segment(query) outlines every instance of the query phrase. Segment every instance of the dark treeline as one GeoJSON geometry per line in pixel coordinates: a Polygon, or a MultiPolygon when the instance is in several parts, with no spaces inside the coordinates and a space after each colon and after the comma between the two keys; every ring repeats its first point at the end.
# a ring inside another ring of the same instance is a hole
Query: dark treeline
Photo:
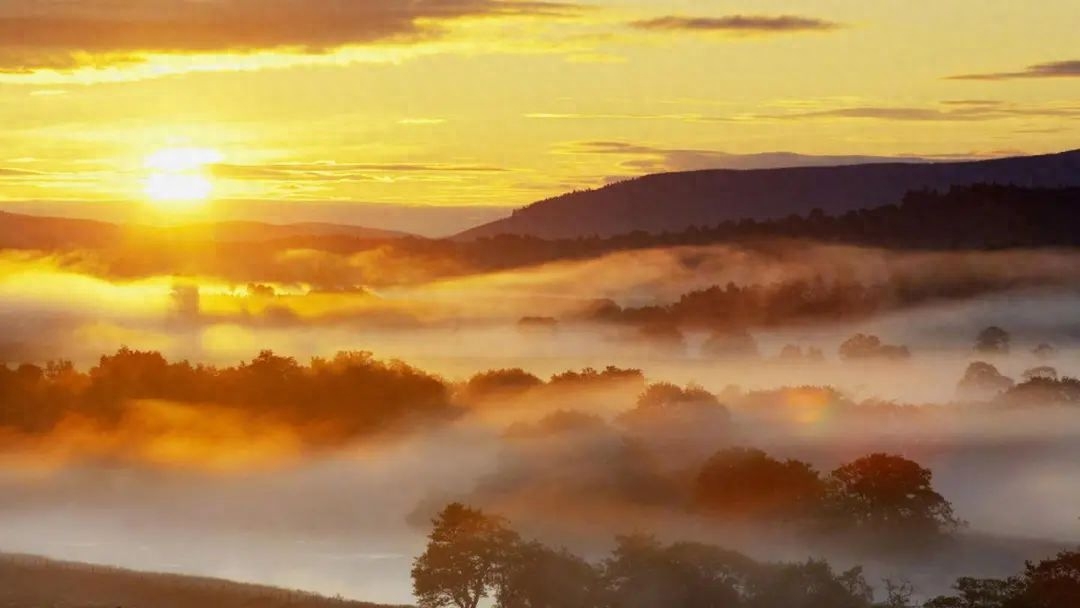
{"type": "Polygon", "coordinates": [[[519,368],[490,370],[475,374],[464,385],[461,390],[462,397],[470,401],[479,402],[521,396],[531,392],[549,389],[554,392],[566,388],[573,389],[577,391],[595,389],[602,390],[623,387],[632,391],[639,391],[645,388],[646,382],[644,373],[637,369],[625,369],[612,366],[608,366],[602,370],[587,368],[580,371],[568,371],[554,375],[546,382],[537,376],[519,368]]]}
{"type": "Polygon", "coordinates": [[[996,185],[976,185],[953,188],[946,192],[918,191],[908,193],[900,204],[852,211],[833,217],[816,208],[804,216],[793,215],[784,219],[759,221],[751,219],[728,222],[710,227],[693,227],[684,231],[656,234],[637,232],[606,238],[597,237],[555,240],[507,235],[464,241],[406,239],[394,241],[391,247],[400,252],[422,256],[459,258],[473,268],[490,270],[535,264],[562,259],[586,258],[617,251],[658,247],[707,245],[757,239],[791,239],[903,249],[999,249],[1029,247],[1072,247],[1080,245],[1080,188],[1041,189],[996,185]]]}
{"type": "MultiPolygon", "coordinates": [[[[521,369],[493,370],[479,373],[463,383],[454,383],[401,362],[377,360],[370,352],[342,352],[331,358],[314,358],[307,364],[266,350],[250,361],[226,367],[168,361],[161,353],[123,348],[114,354],[102,356],[94,367],[83,372],[67,361],[0,367],[0,430],[31,435],[48,433],[72,415],[106,429],[121,423],[130,403],[149,400],[233,408],[269,421],[288,424],[313,442],[336,443],[374,432],[417,424],[455,419],[474,407],[532,397],[539,402],[592,392],[612,398],[641,395],[637,404],[617,419],[627,428],[641,422],[660,423],[664,418],[709,420],[712,427],[730,418],[726,407],[705,390],[660,384],[648,386],[642,370],[613,367],[564,372],[544,380],[521,369]]],[[[1080,382],[1046,365],[1027,370],[1019,383],[1004,376],[990,363],[976,361],[959,381],[959,396],[966,401],[998,406],[1080,405],[1080,382]]],[[[727,404],[764,413],[790,400],[792,392],[813,393],[813,399],[841,416],[903,412],[904,407],[872,401],[857,403],[826,387],[790,387],[744,394],[733,393],[723,396],[727,404]]],[[[902,348],[877,344],[877,349],[896,350],[902,348]]],[[[849,339],[845,352],[856,350],[849,339]]],[[[861,351],[847,356],[873,356],[861,351]]]]}
{"type": "Polygon", "coordinates": [[[0,431],[32,436],[49,433],[74,417],[106,430],[120,425],[133,402],[156,401],[203,406],[227,407],[268,422],[286,424],[311,443],[331,445],[376,432],[457,418],[471,405],[488,398],[508,397],[525,387],[578,391],[624,387],[631,392],[643,389],[646,380],[640,370],[612,368],[563,372],[545,382],[520,370],[480,373],[463,387],[397,360],[381,361],[368,351],[342,352],[331,358],[313,357],[308,364],[266,350],[247,363],[224,367],[168,361],[160,352],[134,350],[124,347],[114,354],[102,356],[94,367],[82,372],[69,361],[54,361],[41,365],[0,366],[0,431]]]}
{"type": "MultiPolygon", "coordinates": [[[[728,222],[710,227],[693,227],[681,232],[659,233],[635,232],[619,236],[554,240],[512,235],[503,235],[467,241],[400,239],[388,245],[390,251],[409,257],[459,260],[476,271],[504,269],[566,259],[581,259],[619,251],[663,247],[708,245],[757,240],[789,239],[901,249],[974,250],[1046,247],[1074,247],[1080,245],[1080,188],[1040,189],[993,185],[976,185],[953,188],[946,192],[918,191],[908,193],[900,204],[852,211],[835,217],[816,209],[803,216],[793,215],[785,219],[760,221],[751,219],[728,222]]],[[[348,243],[339,240],[339,248],[348,243]]]]}
{"type": "MultiPolygon", "coordinates": [[[[595,564],[565,550],[554,549],[535,541],[526,541],[503,519],[457,503],[449,505],[435,518],[426,549],[414,562],[412,573],[415,594],[420,608],[475,608],[486,598],[493,598],[497,608],[819,608],[915,608],[915,588],[903,581],[884,580],[884,595],[876,604],[874,590],[858,567],[837,573],[827,562],[813,559],[800,563],[760,563],[739,553],[691,541],[665,544],[652,537],[639,535],[618,537],[609,556],[595,564]]],[[[921,605],[930,608],[1072,608],[1080,599],[1080,552],[1066,552],[1037,564],[1029,564],[1023,574],[1006,580],[960,578],[956,583],[956,595],[936,597],[921,605]]]]}
{"type": "Polygon", "coordinates": [[[966,400],[987,402],[1001,406],[1017,407],[1038,406],[1080,406],[1080,379],[1060,375],[1056,367],[1048,365],[1041,365],[1024,371],[1019,382],[1001,373],[996,366],[985,361],[975,361],[969,365],[957,386],[958,396],[966,400]]]}
{"type": "Polygon", "coordinates": [[[849,279],[828,281],[820,277],[810,280],[792,280],[778,283],[716,286],[687,293],[671,304],[639,307],[622,307],[611,301],[598,302],[580,315],[587,320],[640,326],[709,329],[728,332],[758,327],[768,327],[817,322],[837,322],[870,317],[884,312],[937,302],[971,298],[1029,285],[1045,284],[1045,280],[1033,278],[1029,282],[1009,277],[964,278],[927,276],[920,277],[889,276],[871,284],[849,279]]]}
{"type": "Polygon", "coordinates": [[[251,361],[224,368],[168,361],[161,353],[123,349],[112,355],[102,356],[96,366],[83,373],[68,362],[52,362],[42,367],[26,364],[13,369],[0,366],[0,427],[29,434],[47,433],[73,414],[107,428],[121,423],[128,404],[142,399],[233,407],[305,431],[313,441],[340,441],[360,434],[380,430],[409,419],[444,417],[452,413],[450,389],[443,381],[399,361],[382,362],[365,352],[342,353],[331,359],[313,358],[309,365],[265,351],[251,361]]]}

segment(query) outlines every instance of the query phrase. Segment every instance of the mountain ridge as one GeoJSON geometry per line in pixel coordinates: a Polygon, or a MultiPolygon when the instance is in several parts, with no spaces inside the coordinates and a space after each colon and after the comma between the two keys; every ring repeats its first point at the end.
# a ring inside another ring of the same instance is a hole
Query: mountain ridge
{"type": "Polygon", "coordinates": [[[1011,184],[1029,187],[1057,187],[1080,186],[1080,148],[1052,154],[957,162],[929,162],[921,161],[844,165],[824,167],[812,166],[739,170],[715,169],[651,174],[591,190],[575,192],[539,201],[514,212],[512,216],[465,231],[452,238],[466,240],[508,234],[552,239],[618,235],[638,231],[658,233],[745,219],[765,220],[810,213],[815,207],[832,214],[896,203],[909,191],[925,189],[940,190],[955,186],[983,183],[1011,184]]]}

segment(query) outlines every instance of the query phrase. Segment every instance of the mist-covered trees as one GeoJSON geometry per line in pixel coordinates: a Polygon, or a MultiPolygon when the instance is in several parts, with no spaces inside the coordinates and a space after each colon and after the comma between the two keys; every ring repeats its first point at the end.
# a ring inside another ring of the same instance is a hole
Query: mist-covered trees
{"type": "Polygon", "coordinates": [[[716,396],[700,387],[692,385],[684,388],[670,383],[656,383],[649,386],[639,397],[634,408],[627,411],[618,416],[617,420],[626,427],[641,431],[669,429],[677,430],[681,426],[684,431],[694,427],[715,432],[718,428],[726,426],[730,421],[730,415],[726,407],[721,404],[716,396]]]}
{"type": "Polygon", "coordinates": [[[762,564],[734,551],[699,543],[685,542],[665,544],[650,535],[619,536],[608,558],[594,564],[564,550],[555,550],[535,541],[524,541],[501,519],[456,503],[445,508],[435,521],[426,550],[415,562],[412,572],[415,593],[421,608],[474,608],[485,598],[493,598],[496,608],[734,608],[869,608],[873,593],[858,568],[836,574],[826,562],[812,560],[802,563],[762,564]]]}
{"type": "Polygon", "coordinates": [[[910,358],[911,354],[906,346],[885,344],[878,336],[861,334],[853,336],[840,345],[838,352],[841,359],[850,361],[857,360],[877,359],[884,360],[902,360],[910,358]]]}
{"type": "Polygon", "coordinates": [[[735,552],[697,543],[677,543],[665,546],[652,536],[635,535],[616,538],[616,545],[609,558],[603,562],[601,571],[606,593],[604,606],[612,608],[648,608],[654,606],[739,606],[743,599],[740,590],[746,588],[757,567],[753,561],[735,552]]]}
{"type": "Polygon", "coordinates": [[[912,461],[898,456],[879,453],[860,458],[833,471],[828,477],[827,508],[832,516],[845,527],[867,531],[874,535],[890,535],[908,539],[933,537],[956,529],[962,524],[955,516],[951,504],[932,487],[932,471],[912,461]]]}
{"type": "Polygon", "coordinates": [[[954,587],[955,594],[933,598],[924,604],[924,608],[1069,608],[1080,605],[1080,551],[1068,551],[1037,563],[1028,562],[1023,574],[1005,579],[984,579],[965,577],[958,579],[954,587]]]}
{"type": "Polygon", "coordinates": [[[468,380],[463,390],[468,397],[481,399],[495,397],[508,397],[535,388],[544,384],[540,378],[519,368],[512,369],[492,370],[476,374],[468,380]]]}
{"type": "Polygon", "coordinates": [[[439,419],[455,415],[449,386],[443,380],[398,361],[380,361],[368,352],[343,352],[330,359],[315,358],[307,365],[266,350],[248,362],[229,367],[194,366],[186,362],[170,362],[158,352],[122,348],[114,354],[102,356],[97,364],[84,374],[65,361],[40,367],[27,364],[15,370],[0,366],[0,427],[24,433],[46,433],[71,416],[106,430],[118,424],[130,406],[140,401],[160,401],[184,404],[197,408],[210,404],[292,426],[307,440],[322,442],[339,442],[408,422],[439,419]]]}
{"type": "Polygon", "coordinates": [[[902,538],[908,541],[932,540],[953,531],[962,524],[956,517],[950,503],[933,488],[931,471],[908,459],[888,454],[873,454],[845,464],[823,477],[807,463],[794,460],[779,461],[759,450],[740,448],[723,449],[705,462],[697,476],[694,489],[694,499],[697,507],[715,516],[733,519],[754,519],[773,523],[795,521],[823,526],[828,530],[839,530],[870,539],[902,538]]]}
{"type": "Polygon", "coordinates": [[[593,608],[601,605],[604,597],[604,590],[601,578],[597,569],[580,557],[565,550],[556,550],[535,541],[515,543],[506,555],[506,559],[500,571],[496,594],[497,605],[501,608],[593,608]]]}
{"type": "Polygon", "coordinates": [[[1024,382],[1014,386],[999,396],[998,401],[1007,405],[1016,406],[1080,406],[1080,380],[1071,377],[1055,378],[1044,375],[1039,375],[1031,378],[1024,382]]]}
{"type": "Polygon", "coordinates": [[[964,398],[975,399],[995,396],[1011,388],[1016,384],[1013,380],[1001,374],[995,366],[987,362],[977,361],[969,365],[957,386],[958,394],[964,398]]]}
{"type": "Polygon", "coordinates": [[[696,542],[665,543],[650,535],[619,536],[607,558],[591,562],[563,549],[553,549],[537,541],[524,541],[504,519],[456,503],[445,508],[434,521],[427,548],[416,560],[411,574],[420,608],[474,608],[489,597],[496,608],[784,608],[1016,608],[1072,608],[1080,604],[1080,552],[1068,551],[1037,563],[1028,563],[1023,573],[1006,579],[959,578],[954,585],[955,594],[935,597],[919,605],[911,600],[920,594],[909,582],[885,580],[877,601],[859,566],[839,573],[823,560],[783,563],[761,563],[735,551],[696,542]]]}
{"type": "Polygon", "coordinates": [[[769,520],[789,520],[814,516],[820,507],[825,487],[818,473],[809,464],[793,460],[779,461],[760,450],[743,448],[729,448],[718,452],[702,466],[695,482],[695,502],[701,508],[713,514],[730,518],[745,518],[769,520]]]}

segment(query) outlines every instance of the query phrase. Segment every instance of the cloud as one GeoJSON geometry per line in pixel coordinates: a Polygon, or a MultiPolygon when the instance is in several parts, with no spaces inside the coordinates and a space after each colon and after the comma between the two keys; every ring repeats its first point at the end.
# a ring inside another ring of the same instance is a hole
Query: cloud
{"type": "Polygon", "coordinates": [[[816,31],[828,31],[842,28],[841,24],[821,19],[791,15],[768,16],[756,15],[731,15],[720,17],[698,17],[668,16],[632,22],[631,26],[638,29],[657,31],[716,32],[732,34],[771,34],[816,31]]]}
{"type": "Polygon", "coordinates": [[[1039,78],[1059,78],[1080,77],[1080,60],[1068,60],[1064,61],[1050,62],[1031,65],[1020,71],[1010,72],[974,73],[951,76],[947,79],[954,80],[996,81],[1005,80],[1039,78]]]}
{"type": "Polygon", "coordinates": [[[750,154],[736,154],[713,150],[669,148],[616,141],[589,141],[565,144],[556,151],[565,154],[592,154],[628,157],[618,166],[636,173],[652,173],[670,171],[686,171],[712,169],[731,169],[740,170],[806,166],[820,166],[890,162],[913,162],[921,159],[912,157],[806,155],[787,152],[774,152],[750,154]]]}
{"type": "Polygon", "coordinates": [[[482,165],[455,164],[389,163],[346,163],[317,162],[313,163],[290,163],[259,165],[218,164],[210,168],[216,177],[243,180],[330,181],[364,181],[377,180],[382,174],[483,174],[509,172],[501,167],[482,165]]]}
{"type": "Polygon", "coordinates": [[[736,122],[743,119],[739,117],[713,116],[691,113],[672,113],[668,114],[654,113],[590,113],[568,112],[531,112],[523,115],[524,118],[546,120],[591,120],[650,121],[654,120],[665,121],[674,121],[690,123],[713,122],[736,122]]]}
{"type": "Polygon", "coordinates": [[[769,115],[759,115],[758,118],[786,120],[833,118],[848,119],[864,119],[923,122],[952,122],[985,121],[1024,117],[1070,118],[1080,116],[1080,105],[1066,105],[1054,104],[1032,105],[1007,104],[988,100],[955,100],[943,102],[940,107],[928,106],[913,107],[897,106],[858,106],[769,115]]]}
{"type": "Polygon", "coordinates": [[[574,6],[557,2],[514,0],[418,0],[407,2],[387,2],[383,0],[146,0],[139,2],[113,0],[26,0],[0,5],[0,72],[27,73],[42,69],[63,70],[141,62],[147,55],[242,53],[276,50],[305,54],[323,54],[345,47],[383,42],[418,42],[440,36],[443,23],[467,17],[518,16],[558,16],[574,12],[574,6]]]}

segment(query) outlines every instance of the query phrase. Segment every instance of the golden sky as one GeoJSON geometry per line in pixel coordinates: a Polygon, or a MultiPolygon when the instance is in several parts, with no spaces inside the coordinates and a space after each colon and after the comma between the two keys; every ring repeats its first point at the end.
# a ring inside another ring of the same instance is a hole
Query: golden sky
{"type": "Polygon", "coordinates": [[[802,154],[955,157],[1048,152],[1077,147],[1080,112],[1080,49],[1075,42],[1080,6],[1075,0],[739,0],[581,0],[577,1],[433,0],[17,0],[0,4],[0,201],[110,201],[139,206],[159,188],[211,189],[214,199],[372,202],[435,205],[519,205],[569,190],[646,172],[740,165],[740,155],[784,151],[802,154]],[[191,166],[165,167],[182,173],[179,185],[157,165],[161,152],[196,157],[191,166]]]}

